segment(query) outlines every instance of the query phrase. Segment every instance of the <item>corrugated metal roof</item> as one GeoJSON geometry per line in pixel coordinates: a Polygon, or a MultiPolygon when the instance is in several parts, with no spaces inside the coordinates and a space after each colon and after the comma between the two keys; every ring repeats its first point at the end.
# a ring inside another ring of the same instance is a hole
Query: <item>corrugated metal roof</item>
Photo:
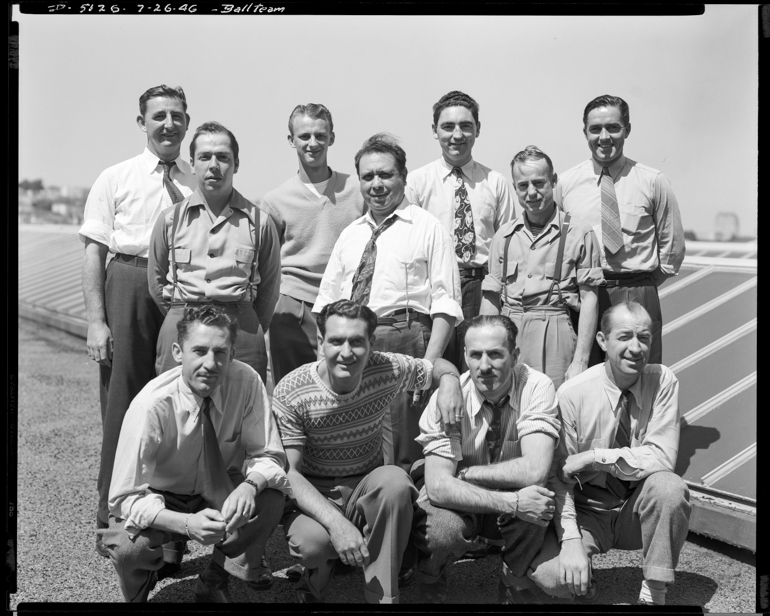
{"type": "MultiPolygon", "coordinates": [[[[664,319],[663,337],[664,363],[673,369],[680,381],[681,435],[677,469],[694,491],[728,500],[728,507],[747,505],[740,512],[755,512],[756,497],[757,283],[756,244],[687,242],[688,255],[678,277],[668,280],[659,288],[664,319]]],[[[19,314],[62,328],[85,338],[86,318],[81,285],[83,246],[77,235],[77,227],[58,225],[21,225],[19,229],[19,314]]],[[[720,526],[724,517],[716,516],[717,522],[703,522],[702,532],[750,548],[751,527],[738,538],[728,532],[721,535],[708,524],[720,526]]],[[[695,531],[700,520],[708,517],[694,515],[695,531]]]]}

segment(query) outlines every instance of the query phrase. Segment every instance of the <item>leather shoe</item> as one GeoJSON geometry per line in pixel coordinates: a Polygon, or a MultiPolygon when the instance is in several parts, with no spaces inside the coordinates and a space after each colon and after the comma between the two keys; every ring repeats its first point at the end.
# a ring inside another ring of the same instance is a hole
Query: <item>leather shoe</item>
{"type": "Polygon", "coordinates": [[[181,570],[181,564],[164,562],[161,568],[157,571],[157,575],[158,581],[162,580],[168,577],[172,577],[181,570]]]}
{"type": "Polygon", "coordinates": [[[298,603],[325,603],[325,600],[323,598],[319,598],[314,595],[308,590],[297,588],[295,590],[295,594],[298,603]]]}
{"type": "Polygon", "coordinates": [[[410,585],[414,579],[415,573],[415,567],[410,567],[406,568],[402,568],[398,575],[398,588],[404,588],[410,585]]]}
{"type": "Polygon", "coordinates": [[[505,584],[501,578],[498,585],[498,597],[501,605],[513,605],[540,604],[542,603],[537,594],[531,589],[518,590],[505,584]]]}
{"type": "Polygon", "coordinates": [[[589,586],[585,595],[573,595],[573,602],[580,604],[590,604],[595,602],[598,596],[599,592],[598,582],[592,581],[589,586]]]}
{"type": "Polygon", "coordinates": [[[640,605],[650,607],[656,607],[654,603],[649,602],[639,598],[636,605],[640,605]]]}
{"type": "Polygon", "coordinates": [[[215,587],[208,585],[199,575],[194,590],[195,601],[203,603],[233,603],[234,601],[228,590],[226,581],[219,587],[215,587]]]}
{"type": "Polygon", "coordinates": [[[447,600],[448,588],[446,577],[443,574],[436,583],[420,583],[419,603],[440,604],[445,604],[447,600]]]}
{"type": "Polygon", "coordinates": [[[286,570],[286,576],[291,582],[296,583],[300,580],[304,572],[304,566],[299,563],[293,565],[286,570]]]}
{"type": "Polygon", "coordinates": [[[97,553],[102,557],[109,558],[109,552],[107,548],[104,544],[101,538],[97,535],[95,547],[97,553]]]}
{"type": "Polygon", "coordinates": [[[256,580],[247,581],[247,585],[251,588],[258,591],[266,590],[272,587],[273,583],[272,571],[268,566],[265,558],[263,555],[261,562],[260,572],[256,580]]]}
{"type": "Polygon", "coordinates": [[[489,544],[485,542],[475,541],[476,547],[470,549],[463,554],[462,559],[480,559],[490,555],[499,554],[502,550],[502,546],[489,544]]]}

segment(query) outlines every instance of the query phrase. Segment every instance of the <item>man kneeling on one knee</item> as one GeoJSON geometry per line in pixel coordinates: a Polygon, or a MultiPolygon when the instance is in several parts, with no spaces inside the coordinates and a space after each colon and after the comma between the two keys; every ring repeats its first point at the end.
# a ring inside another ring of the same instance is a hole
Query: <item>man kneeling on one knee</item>
{"type": "Polygon", "coordinates": [[[604,313],[596,340],[606,354],[606,361],[587,370],[565,384],[557,390],[563,427],[554,465],[561,481],[554,482],[557,505],[553,531],[549,531],[543,550],[533,564],[531,578],[548,593],[560,597],[582,597],[598,594],[598,589],[592,581],[591,556],[613,549],[642,550],[644,579],[638,600],[639,604],[665,605],[666,586],[674,582],[674,570],[688,532],[690,508],[688,487],[674,471],[678,452],[680,425],[678,402],[678,382],[672,371],[663,365],[648,363],[652,338],[652,321],[645,308],[634,301],[614,305],[604,313]]]}
{"type": "Polygon", "coordinates": [[[527,584],[526,576],[529,564],[542,547],[546,531],[555,509],[553,493],[545,487],[559,431],[559,424],[554,386],[547,376],[517,362],[519,353],[516,345],[517,327],[506,316],[478,316],[469,323],[465,337],[465,354],[469,372],[462,376],[461,383],[465,412],[460,422],[453,426],[445,425],[437,411],[437,396],[432,398],[420,421],[421,435],[417,438],[425,453],[424,485],[418,499],[414,532],[415,542],[421,553],[417,571],[421,602],[444,603],[447,598],[447,566],[466,552],[478,536],[502,542],[503,574],[499,585],[500,599],[507,604],[510,595],[509,586],[515,590],[527,584]]]}
{"type": "Polygon", "coordinates": [[[212,560],[197,582],[194,590],[196,599],[204,602],[231,602],[227,587],[229,573],[248,582],[256,582],[261,571],[261,557],[269,536],[279,522],[284,506],[283,494],[292,495],[284,469],[286,459],[262,381],[251,367],[233,359],[237,324],[222,308],[209,305],[186,309],[177,326],[179,339],[173,345],[174,358],[181,364],[150,381],[132,402],[123,421],[112,478],[109,501],[110,519],[102,538],[117,572],[122,593],[128,602],[145,601],[157,581],[157,573],[163,564],[163,543],[190,538],[204,545],[215,545],[212,560]],[[229,466],[242,470],[228,474],[229,466]]]}

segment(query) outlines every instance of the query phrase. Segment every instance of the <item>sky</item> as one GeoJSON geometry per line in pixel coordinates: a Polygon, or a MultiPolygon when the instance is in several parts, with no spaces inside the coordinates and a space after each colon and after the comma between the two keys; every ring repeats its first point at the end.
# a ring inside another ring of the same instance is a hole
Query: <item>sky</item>
{"type": "Polygon", "coordinates": [[[42,178],[46,185],[90,186],[104,168],[141,153],[147,139],[137,126],[138,97],[148,88],[162,83],[185,88],[192,123],[182,148],[186,154],[195,126],[216,119],[232,130],[240,143],[240,167],[233,184],[246,197],[255,200],[297,172],[296,152],[286,142],[288,116],[297,103],[324,103],[333,113],[336,141],[329,151],[329,165],[337,171],[355,174],[353,155],[367,137],[384,130],[396,136],[407,153],[407,167],[413,170],[438,158],[441,151],[431,132],[433,103],[450,90],[461,89],[479,101],[481,130],[474,149],[474,159],[508,176],[512,155],[533,143],[549,154],[560,173],[590,157],[582,128],[582,111],[588,101],[601,94],[619,95],[629,103],[632,130],[625,147],[626,156],[666,173],[677,195],[684,227],[707,239],[719,212],[735,212],[739,217],[741,235],[757,235],[757,6],[707,5],[702,16],[544,16],[180,15],[27,15],[14,8],[14,20],[19,21],[19,179],[42,178]]]}

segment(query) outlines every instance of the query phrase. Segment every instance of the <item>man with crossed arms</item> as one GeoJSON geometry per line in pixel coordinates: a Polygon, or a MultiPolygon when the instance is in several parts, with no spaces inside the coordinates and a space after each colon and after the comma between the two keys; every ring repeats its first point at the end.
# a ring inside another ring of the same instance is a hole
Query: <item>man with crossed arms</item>
{"type": "MultiPolygon", "coordinates": [[[[179,153],[190,121],[183,89],[161,85],[147,90],[140,97],[137,124],[147,137],[147,145],[142,154],[106,169],[97,179],[92,187],[85,205],[84,222],[78,234],[85,245],[82,279],[88,324],[87,345],[89,357],[99,363],[101,408],[103,435],[97,488],[99,496],[96,528],[105,528],[108,523],[108,493],[115,454],[123,418],[132,400],[147,382],[155,376],[154,364],[156,343],[164,316],[150,296],[147,281],[147,259],[151,230],[161,211],[190,195],[197,186],[190,167],[179,153]],[[108,252],[115,256],[104,270],[108,252]]],[[[107,553],[97,536],[96,549],[99,554],[106,557],[107,553]]]]}

